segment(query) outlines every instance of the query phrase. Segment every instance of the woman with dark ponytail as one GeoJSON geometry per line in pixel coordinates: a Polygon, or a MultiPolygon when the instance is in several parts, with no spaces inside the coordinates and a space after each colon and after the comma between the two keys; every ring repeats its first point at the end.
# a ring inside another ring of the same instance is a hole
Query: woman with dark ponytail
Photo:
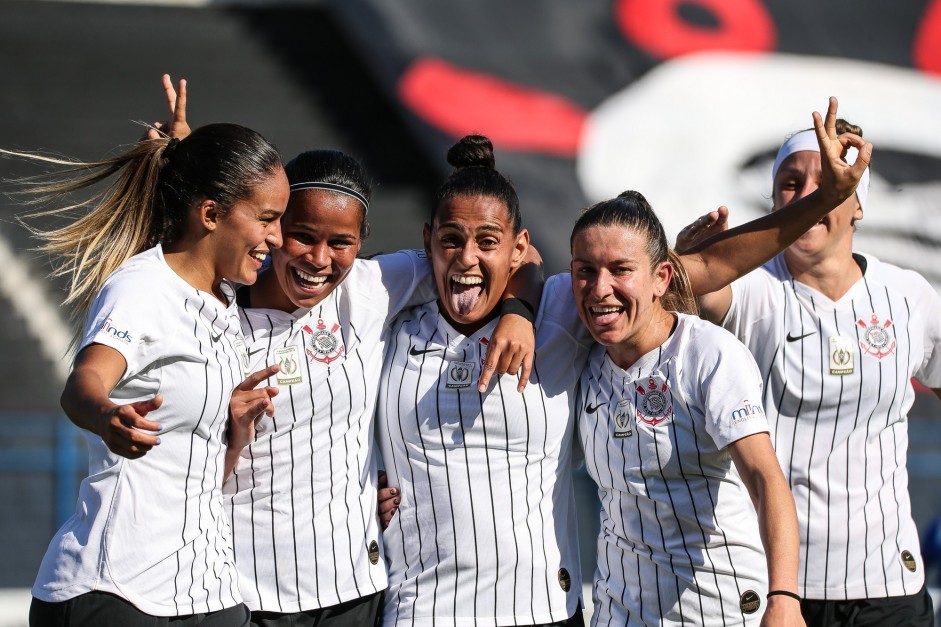
{"type": "Polygon", "coordinates": [[[256,132],[234,124],[213,124],[196,130],[184,140],[161,138],[144,141],[123,155],[96,163],[76,163],[28,155],[18,156],[69,167],[63,178],[27,180],[38,201],[61,201],[76,191],[111,181],[87,201],[32,214],[56,219],[84,211],[83,216],[55,230],[32,230],[61,262],[55,271],[71,281],[67,300],[76,318],[87,320],[77,340],[78,351],[61,400],[64,411],[74,423],[86,430],[91,474],[81,485],[76,512],[56,534],[44,558],[33,591],[31,625],[66,625],[246,625],[249,615],[239,594],[221,491],[230,398],[238,387],[249,417],[271,410],[268,389],[251,390],[277,368],[247,376],[248,360],[236,310],[235,284],[252,284],[267,255],[281,244],[279,220],[288,200],[288,183],[277,151],[256,132]]]}
{"type": "MultiPolygon", "coordinates": [[[[283,246],[271,253],[271,267],[238,293],[239,311],[252,371],[273,363],[281,368],[267,383],[280,393],[273,399],[276,415],[267,418],[248,406],[260,419],[233,420],[226,462],[225,508],[230,518],[239,585],[255,626],[367,627],[377,623],[387,579],[376,512],[377,471],[373,420],[383,355],[392,319],[404,309],[436,299],[430,266],[422,253],[410,250],[363,259],[357,256],[368,233],[372,186],[364,167],[354,158],[336,150],[312,150],[300,154],[285,166],[290,186],[290,198],[282,222],[283,246]]],[[[516,314],[501,318],[489,356],[494,372],[516,371],[531,352],[532,323],[516,314]]],[[[166,75],[163,82],[170,98],[172,122],[165,127],[175,136],[186,137],[184,84],[178,96],[166,75]]],[[[520,289],[536,281],[519,273],[520,289]]],[[[232,411],[234,418],[244,414],[237,400],[232,411]]]]}

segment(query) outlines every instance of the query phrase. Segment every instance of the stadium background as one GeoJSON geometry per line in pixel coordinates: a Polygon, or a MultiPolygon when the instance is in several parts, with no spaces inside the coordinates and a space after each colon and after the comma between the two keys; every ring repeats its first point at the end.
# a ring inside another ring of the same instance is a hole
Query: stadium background
{"type": "MultiPolygon", "coordinates": [[[[92,160],[134,140],[143,130],[135,121],[166,118],[159,78],[165,72],[190,80],[190,124],[231,120],[257,129],[275,143],[287,159],[311,147],[335,147],[362,158],[376,182],[366,254],[416,246],[433,190],[447,171],[443,153],[456,138],[468,132],[488,133],[496,143],[498,167],[513,179],[520,193],[525,221],[551,272],[566,269],[568,229],[581,207],[630,187],[644,191],[663,218],[670,236],[691,219],[721,204],[729,204],[735,224],[768,210],[770,159],[786,133],[810,126],[810,111],[823,108],[831,93],[841,98],[841,115],[861,125],[876,148],[870,204],[857,237],[859,249],[921,272],[941,288],[941,0],[886,4],[878,0],[580,0],[337,0],[270,2],[53,2],[1,0],[0,5],[0,148],[42,151],[92,160]]],[[[25,624],[22,589],[30,585],[47,541],[73,508],[76,485],[84,474],[84,444],[57,410],[71,328],[62,305],[63,285],[44,279],[48,267],[14,217],[23,208],[5,195],[0,200],[0,597],[0,625],[25,624]]],[[[941,402],[921,393],[913,415],[909,466],[915,515],[923,534],[941,511],[941,402]]],[[[591,565],[595,524],[593,489],[582,475],[580,523],[585,564],[591,565]]],[[[35,173],[20,162],[0,159],[0,179],[35,173]]]]}

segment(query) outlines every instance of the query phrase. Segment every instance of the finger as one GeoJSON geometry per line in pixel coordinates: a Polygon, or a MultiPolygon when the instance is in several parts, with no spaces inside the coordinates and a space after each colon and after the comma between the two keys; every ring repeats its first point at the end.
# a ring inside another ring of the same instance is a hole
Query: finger
{"type": "Polygon", "coordinates": [[[280,391],[279,387],[273,386],[265,386],[264,391],[268,397],[268,398],[272,398],[278,395],[280,391]]]}
{"type": "Polygon", "coordinates": [[[187,100],[186,83],[185,79],[181,79],[179,82],[179,92],[176,94],[174,106],[171,110],[173,123],[170,128],[174,128],[180,124],[186,124],[186,104],[187,100]]]}
{"type": "Polygon", "coordinates": [[[828,137],[833,138],[837,138],[836,125],[838,106],[837,97],[831,96],[828,102],[828,108],[825,120],[825,127],[828,137]]]}
{"type": "Polygon", "coordinates": [[[178,100],[178,94],[174,88],[172,80],[169,74],[164,74],[162,77],[162,84],[164,89],[168,107],[171,118],[175,117],[175,110],[178,100]]]}
{"type": "Polygon", "coordinates": [[[523,359],[520,374],[519,384],[517,389],[521,393],[523,392],[529,380],[532,371],[533,363],[533,354],[526,354],[523,359]]]}
{"type": "Polygon", "coordinates": [[[491,378],[496,367],[496,359],[499,355],[499,349],[491,344],[491,347],[488,351],[488,356],[484,366],[482,369],[478,384],[478,391],[481,393],[485,393],[489,386],[491,378]]]}
{"type": "Polygon", "coordinates": [[[279,365],[275,364],[263,369],[255,372],[250,375],[235,388],[242,391],[254,390],[260,383],[274,375],[280,370],[279,365]]]}
{"type": "Polygon", "coordinates": [[[388,487],[388,478],[387,473],[383,470],[378,470],[377,477],[377,486],[380,491],[388,487]]]}
{"type": "Polygon", "coordinates": [[[398,497],[396,497],[383,501],[379,502],[379,510],[380,516],[384,516],[388,515],[390,519],[391,516],[398,508],[400,500],[398,497]]]}

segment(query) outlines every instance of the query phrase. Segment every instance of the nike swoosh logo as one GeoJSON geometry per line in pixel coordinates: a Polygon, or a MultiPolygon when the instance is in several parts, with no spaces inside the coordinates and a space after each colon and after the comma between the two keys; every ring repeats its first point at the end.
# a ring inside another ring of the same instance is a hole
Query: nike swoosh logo
{"type": "Polygon", "coordinates": [[[439,350],[438,348],[419,350],[415,346],[411,346],[409,352],[410,355],[414,356],[418,356],[422,355],[439,350]]]}
{"type": "Polygon", "coordinates": [[[787,342],[795,342],[815,334],[815,332],[811,332],[798,336],[793,336],[789,333],[787,334],[786,339],[787,342]]]}
{"type": "Polygon", "coordinates": [[[253,355],[263,351],[267,349],[264,348],[258,348],[260,349],[256,349],[253,351],[249,351],[247,354],[249,357],[253,355]]]}
{"type": "Polygon", "coordinates": [[[600,403],[593,406],[590,404],[586,405],[585,409],[586,413],[591,414],[595,413],[602,405],[600,403]]]}
{"type": "Polygon", "coordinates": [[[223,336],[224,332],[220,332],[219,334],[215,335],[210,332],[210,335],[212,342],[219,342],[223,336]]]}

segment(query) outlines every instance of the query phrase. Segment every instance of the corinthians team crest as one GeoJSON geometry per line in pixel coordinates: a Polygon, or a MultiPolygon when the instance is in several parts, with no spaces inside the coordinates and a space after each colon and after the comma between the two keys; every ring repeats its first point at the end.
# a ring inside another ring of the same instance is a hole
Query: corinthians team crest
{"type": "Polygon", "coordinates": [[[303,326],[303,331],[310,335],[305,344],[305,350],[309,360],[329,364],[343,355],[345,350],[341,337],[337,332],[340,328],[339,324],[333,323],[328,331],[323,319],[319,319],[314,330],[308,325],[303,326]]]}
{"type": "Polygon", "coordinates": [[[896,347],[896,342],[891,336],[888,331],[889,327],[893,324],[889,318],[881,323],[876,313],[872,314],[869,324],[861,318],[857,320],[857,324],[864,330],[862,337],[859,343],[861,349],[866,353],[880,360],[894,352],[896,347]]]}
{"type": "Polygon", "coordinates": [[[673,414],[672,399],[667,382],[658,383],[653,376],[649,376],[646,386],[638,385],[636,389],[641,396],[641,401],[635,410],[637,418],[648,425],[655,426],[672,418],[673,414]]]}

